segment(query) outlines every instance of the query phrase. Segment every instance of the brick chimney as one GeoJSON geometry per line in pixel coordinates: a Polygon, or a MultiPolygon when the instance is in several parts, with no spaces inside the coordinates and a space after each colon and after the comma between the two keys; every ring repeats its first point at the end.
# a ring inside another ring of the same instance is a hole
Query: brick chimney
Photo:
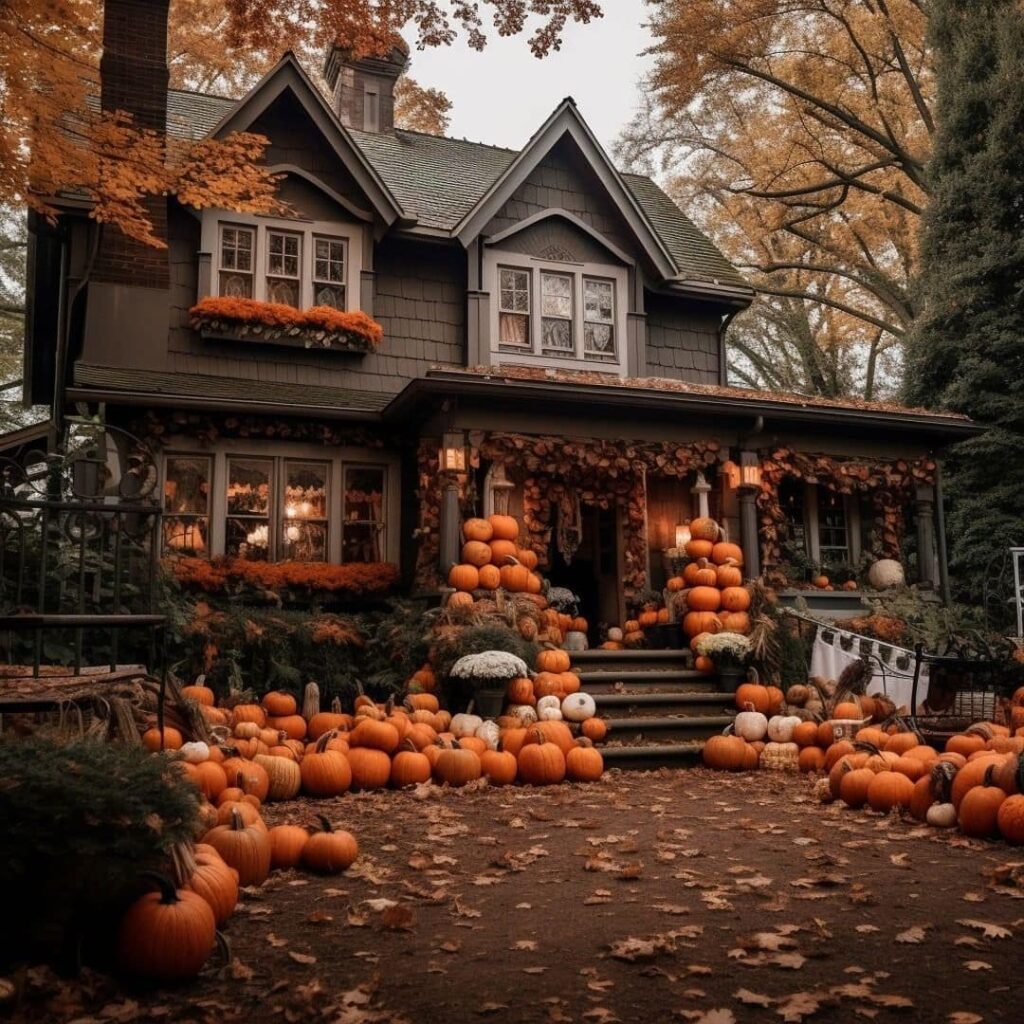
{"type": "Polygon", "coordinates": [[[326,80],[332,92],[334,109],[342,123],[347,127],[368,132],[386,132],[394,130],[394,90],[396,80],[409,66],[409,47],[397,36],[390,51],[383,55],[354,58],[350,52],[336,45],[329,50],[324,69],[326,80]]]}
{"type": "MultiPolygon", "coordinates": [[[[103,51],[100,62],[101,106],[104,111],[121,110],[130,113],[138,126],[164,133],[166,129],[166,107],[169,76],[167,61],[167,33],[169,0],[104,0],[103,51]]],[[[101,244],[92,276],[94,280],[159,288],[168,288],[169,279],[167,250],[154,248],[132,240],[110,225],[105,225],[101,244]]],[[[144,201],[156,237],[167,240],[167,199],[163,196],[153,196],[144,201]]]]}

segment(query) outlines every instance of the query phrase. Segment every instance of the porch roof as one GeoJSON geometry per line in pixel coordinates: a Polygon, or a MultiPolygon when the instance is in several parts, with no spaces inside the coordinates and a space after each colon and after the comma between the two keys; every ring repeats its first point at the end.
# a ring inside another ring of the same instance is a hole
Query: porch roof
{"type": "Polygon", "coordinates": [[[764,417],[763,429],[787,426],[849,432],[850,428],[874,435],[886,433],[939,445],[951,443],[982,433],[984,428],[963,415],[855,399],[835,399],[724,386],[698,384],[666,378],[622,378],[606,373],[509,366],[479,366],[466,369],[435,367],[426,376],[410,383],[384,410],[387,418],[415,415],[417,409],[434,410],[439,396],[456,396],[520,404],[536,399],[550,412],[564,404],[597,406],[601,414],[623,416],[674,413],[680,416],[713,416],[720,420],[733,420],[750,430],[752,422],[764,417]]]}

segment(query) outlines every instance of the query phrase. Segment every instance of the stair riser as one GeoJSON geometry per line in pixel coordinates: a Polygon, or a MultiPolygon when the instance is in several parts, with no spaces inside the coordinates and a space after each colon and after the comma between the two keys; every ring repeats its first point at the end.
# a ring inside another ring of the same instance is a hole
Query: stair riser
{"type": "Polygon", "coordinates": [[[616,693],[627,692],[675,694],[684,693],[712,693],[721,691],[720,683],[713,677],[689,680],[673,683],[666,683],[635,681],[627,677],[620,680],[613,679],[605,681],[593,679],[581,680],[581,689],[592,694],[616,693]],[[622,689],[617,685],[621,681],[622,689]]]}
{"type": "Polygon", "coordinates": [[[582,682],[629,681],[648,683],[669,683],[718,681],[716,674],[705,674],[690,670],[667,670],[663,669],[643,670],[633,669],[623,672],[599,671],[588,670],[575,672],[582,682]]]}
{"type": "Polygon", "coordinates": [[[635,757],[625,756],[610,760],[606,758],[606,769],[621,769],[627,771],[652,771],[662,768],[692,768],[701,765],[701,755],[695,752],[680,754],[667,753],[663,755],[635,757]]]}
{"type": "Polygon", "coordinates": [[[622,719],[637,717],[666,716],[724,716],[733,710],[729,705],[719,701],[688,702],[684,704],[674,703],[670,701],[656,703],[628,704],[617,704],[610,706],[601,706],[600,695],[596,695],[598,717],[622,719]]]}

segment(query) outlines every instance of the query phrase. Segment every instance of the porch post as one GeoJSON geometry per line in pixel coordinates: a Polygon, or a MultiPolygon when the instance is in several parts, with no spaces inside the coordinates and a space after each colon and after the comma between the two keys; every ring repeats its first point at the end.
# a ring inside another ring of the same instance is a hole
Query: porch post
{"type": "Polygon", "coordinates": [[[460,555],[459,534],[460,529],[459,492],[458,484],[449,477],[444,484],[440,514],[440,539],[439,547],[441,578],[446,581],[452,565],[458,563],[460,555]]]}
{"type": "Polygon", "coordinates": [[[755,579],[760,576],[760,559],[756,500],[757,490],[751,487],[742,486],[739,491],[741,546],[744,555],[745,565],[745,574],[748,578],[755,579]]]}
{"type": "Polygon", "coordinates": [[[947,544],[944,499],[940,466],[936,465],[934,490],[936,506],[936,511],[940,591],[943,602],[947,605],[951,603],[951,593],[948,570],[948,549],[947,544]]]}
{"type": "Polygon", "coordinates": [[[933,488],[929,486],[918,486],[916,490],[914,509],[918,558],[919,581],[933,586],[936,582],[936,555],[934,517],[935,509],[933,488]]]}

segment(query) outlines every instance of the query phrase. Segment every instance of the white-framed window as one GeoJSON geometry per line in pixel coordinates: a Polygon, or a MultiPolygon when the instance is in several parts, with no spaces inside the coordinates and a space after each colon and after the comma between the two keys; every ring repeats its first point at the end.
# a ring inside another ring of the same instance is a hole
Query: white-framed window
{"type": "Polygon", "coordinates": [[[347,244],[344,239],[316,235],[313,240],[314,249],[313,260],[313,305],[318,306],[328,306],[341,310],[346,309],[346,284],[347,244]]]}
{"type": "Polygon", "coordinates": [[[563,264],[489,248],[484,256],[484,278],[491,294],[490,347],[494,363],[527,361],[547,366],[584,368],[602,364],[602,369],[625,371],[626,297],[628,293],[628,271],[624,267],[570,263],[563,264]]]}
{"type": "Polygon", "coordinates": [[[256,236],[255,228],[221,222],[218,234],[219,292],[222,296],[236,298],[252,298],[254,293],[253,282],[256,236]]]}
{"type": "Polygon", "coordinates": [[[201,255],[210,254],[206,263],[200,262],[200,299],[209,295],[281,303],[305,310],[320,305],[342,310],[359,309],[364,227],[357,223],[276,219],[212,209],[202,212],[201,255]]]}
{"type": "Polygon", "coordinates": [[[353,562],[398,561],[399,462],[363,449],[342,449],[326,456],[322,447],[276,442],[243,449],[235,442],[219,442],[214,452],[194,453],[168,450],[162,461],[164,554],[210,557],[218,554],[252,561],[353,562]]]}
{"type": "Polygon", "coordinates": [[[792,556],[802,553],[823,567],[837,567],[855,564],[860,557],[862,548],[861,502],[859,496],[839,494],[816,483],[785,478],[780,488],[780,501],[787,520],[789,537],[785,554],[792,556]]]}
{"type": "Polygon", "coordinates": [[[302,236],[294,232],[267,229],[267,242],[266,291],[267,301],[297,307],[301,304],[302,281],[301,269],[302,263],[302,236]]]}
{"type": "Polygon", "coordinates": [[[529,270],[519,268],[499,267],[498,273],[499,279],[498,301],[499,317],[499,340],[501,345],[531,349],[531,275],[529,270]]]}
{"type": "Polygon", "coordinates": [[[540,274],[541,318],[541,349],[542,353],[558,355],[575,354],[575,335],[573,319],[574,305],[573,275],[542,270],[540,274]]]}

